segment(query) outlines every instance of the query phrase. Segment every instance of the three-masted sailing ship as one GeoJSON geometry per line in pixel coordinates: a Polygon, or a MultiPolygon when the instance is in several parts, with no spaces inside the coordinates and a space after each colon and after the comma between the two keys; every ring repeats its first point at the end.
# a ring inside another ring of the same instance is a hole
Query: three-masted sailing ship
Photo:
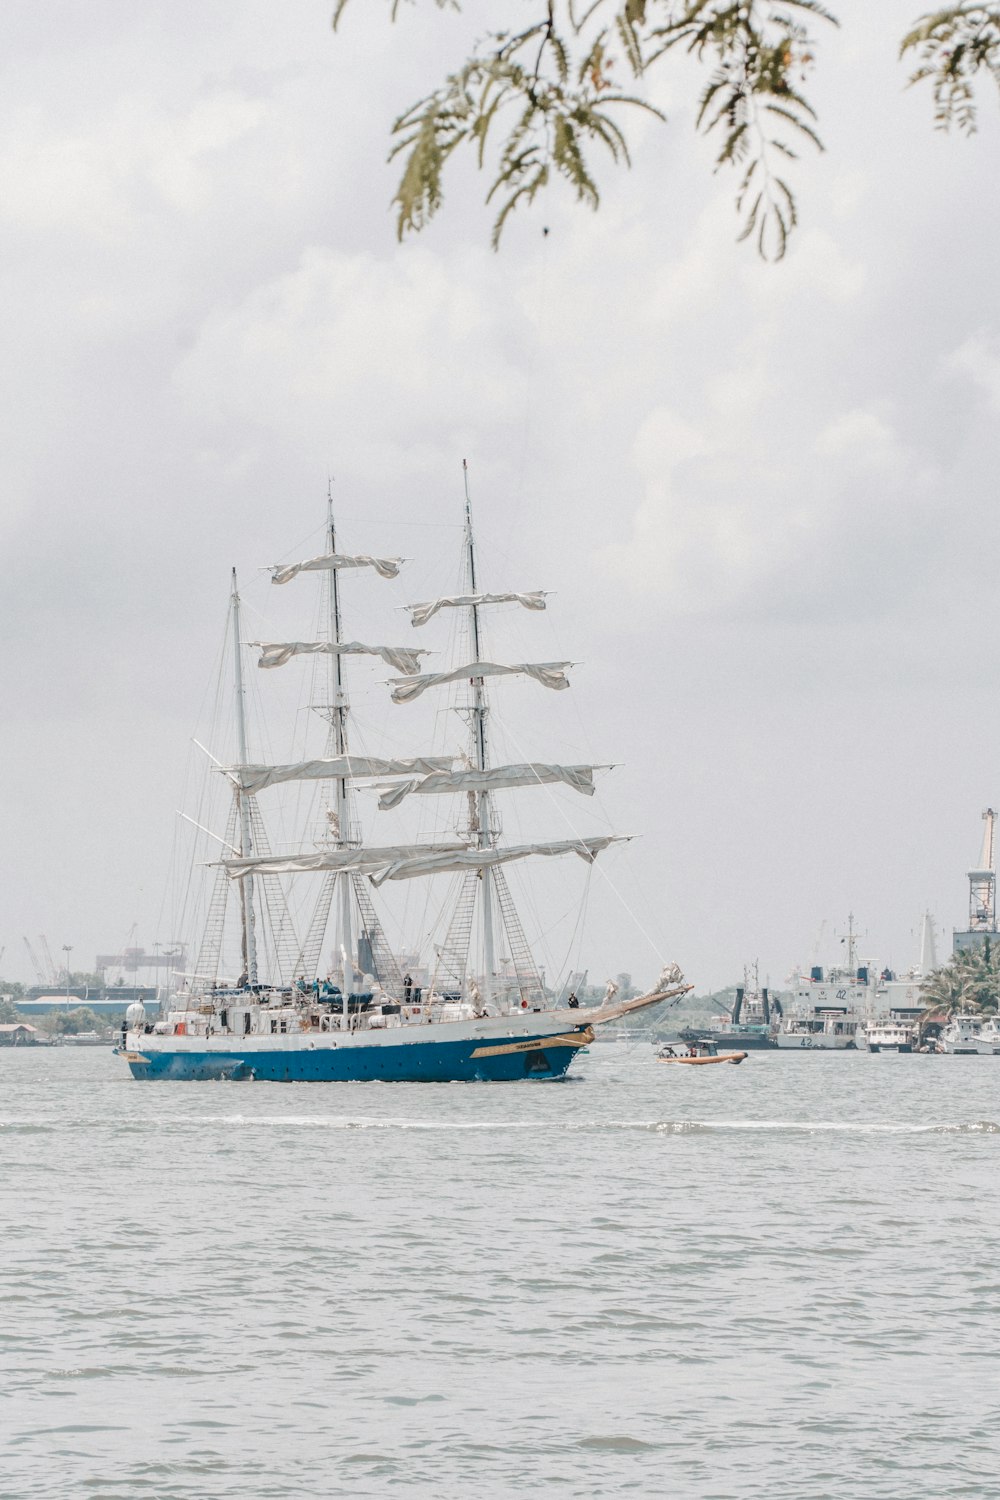
{"type": "Polygon", "coordinates": [[[393,579],[402,560],[338,552],[331,507],[325,553],[271,570],[275,585],[317,573],[327,583],[324,638],[311,641],[257,642],[260,668],[277,668],[301,656],[326,656],[330,665],[329,730],[323,758],[266,765],[251,761],[247,734],[240,598],[233,575],[230,614],[239,763],[219,768],[232,790],[229,818],[197,967],[160,1019],[148,1019],[141,1004],[130,1007],[120,1050],[135,1078],[297,1081],[429,1081],[547,1079],[562,1077],[599,1026],[651,1005],[677,999],[688,989],[676,964],[665,966],[653,991],[633,999],[617,998],[612,984],[600,1005],[553,1004],[538,973],[504,872],[508,863],[573,854],[590,863],[620,836],[609,834],[505,845],[494,799],[513,789],[561,784],[591,795],[595,766],[524,762],[494,765],[490,752],[488,681],[515,674],[555,690],[568,686],[567,662],[505,664],[483,658],[483,612],[501,603],[542,611],[545,593],[482,592],[467,488],[463,531],[464,592],[408,607],[412,625],[420,628],[441,611],[464,614],[467,659],[443,672],[423,672],[419,647],[369,645],[345,638],[341,608],[341,576],[362,571],[393,579]],[[390,679],[393,703],[405,704],[438,687],[459,683],[470,741],[465,754],[378,758],[352,752],[344,659],[360,655],[380,659],[400,675],[390,679]],[[378,890],[387,883],[446,875],[452,877],[452,914],[425,988],[403,973],[377,913],[378,890]],[[464,814],[446,839],[380,845],[363,839],[355,805],[358,788],[374,789],[384,812],[412,797],[457,796],[464,814]],[[317,782],[327,790],[323,833],[310,849],[272,854],[257,798],[273,786],[317,782]],[[297,939],[281,879],[309,873],[318,879],[318,895],[303,937],[297,939]],[[220,974],[228,892],[236,889],[242,971],[233,979],[220,974]],[[321,978],[323,945],[332,925],[338,959],[321,978]]]}

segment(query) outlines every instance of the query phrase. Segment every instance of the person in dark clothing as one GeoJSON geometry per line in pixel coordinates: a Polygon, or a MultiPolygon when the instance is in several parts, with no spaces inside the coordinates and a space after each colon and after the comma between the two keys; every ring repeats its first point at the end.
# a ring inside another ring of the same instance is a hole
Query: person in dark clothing
{"type": "Polygon", "coordinates": [[[569,1008],[579,1008],[579,1001],[575,993],[571,993],[568,999],[567,1004],[569,1008]]]}

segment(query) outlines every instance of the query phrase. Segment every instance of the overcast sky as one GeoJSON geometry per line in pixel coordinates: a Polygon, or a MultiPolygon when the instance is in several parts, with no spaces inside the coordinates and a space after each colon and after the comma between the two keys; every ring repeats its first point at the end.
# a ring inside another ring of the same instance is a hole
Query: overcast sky
{"type": "MultiPolygon", "coordinates": [[[[917,0],[842,1],[843,31],[824,37],[813,91],[828,152],[797,170],[802,225],[783,265],[764,267],[737,241],[731,177],[715,175],[680,84],[661,86],[670,125],[639,124],[632,173],[605,172],[600,213],[575,208],[560,188],[511,223],[499,256],[489,251],[484,179],[463,168],[432,230],[400,247],[390,208],[396,169],[384,165],[390,119],[462,55],[463,23],[426,3],[390,26],[382,6],[354,0],[334,37],[328,0],[7,1],[2,10],[0,197],[2,304],[3,740],[1,974],[33,981],[21,934],[72,946],[72,967],[89,968],[97,952],[179,938],[170,869],[191,754],[219,649],[231,566],[262,620],[272,607],[263,568],[316,542],[331,472],[344,546],[408,557],[392,607],[455,582],[464,458],[469,459],[485,586],[553,589],[548,615],[508,622],[518,649],[577,661],[569,695],[524,685],[510,701],[538,758],[616,762],[596,805],[575,804],[576,830],[640,834],[595,877],[581,959],[596,979],[624,968],[651,979],[661,956],[677,959],[700,990],[734,980],[755,957],[775,984],[815,952],[828,961],[851,910],[875,960],[902,968],[916,958],[918,917],[928,906],[946,933],[962,923],[984,806],[1000,797],[1000,718],[993,644],[1000,433],[998,109],[984,92],[981,133],[970,141],[934,134],[929,93],[905,88],[895,49],[917,0]]],[[[540,899],[539,929],[563,917],[566,871],[540,899]]],[[[293,744],[271,724],[278,759],[293,744]]]]}

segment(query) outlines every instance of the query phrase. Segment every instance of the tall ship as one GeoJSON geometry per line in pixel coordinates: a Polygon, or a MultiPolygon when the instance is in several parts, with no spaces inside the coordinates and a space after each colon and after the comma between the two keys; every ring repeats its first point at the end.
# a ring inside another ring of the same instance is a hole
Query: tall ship
{"type": "Polygon", "coordinates": [[[215,763],[230,793],[203,938],[193,972],[185,975],[162,1020],[149,1020],[141,1003],[128,1008],[120,1052],[136,1079],[253,1079],[275,1081],[487,1081],[560,1078],[601,1028],[661,1002],[676,1001],[689,990],[677,965],[666,964],[652,990],[626,1001],[610,983],[599,1005],[554,1005],[544,986],[506,877],[506,867],[531,860],[548,869],[558,857],[575,856],[589,866],[622,836],[611,834],[504,842],[500,799],[521,789],[563,787],[592,796],[596,765],[496,761],[491,753],[489,683],[515,675],[552,690],[566,689],[568,662],[497,662],[484,655],[484,622],[494,605],[539,612],[547,607],[544,592],[483,592],[466,477],[461,593],[406,607],[416,628],[442,613],[456,621],[457,664],[444,671],[422,671],[423,648],[364,644],[347,636],[340,597],[346,578],[396,578],[403,560],[340,552],[329,501],[324,553],[271,570],[274,585],[317,576],[323,583],[318,640],[245,642],[235,573],[230,594],[229,629],[237,756],[233,764],[215,763]],[[358,656],[379,659],[399,674],[389,680],[392,704],[407,705],[426,692],[449,686],[468,739],[461,754],[427,755],[354,753],[346,676],[347,660],[358,656]],[[278,668],[305,656],[328,661],[326,745],[322,757],[264,764],[249,754],[244,646],[258,647],[260,669],[278,668]],[[440,900],[441,938],[425,976],[402,969],[377,909],[381,888],[412,880],[448,886],[440,900]],[[271,788],[320,791],[320,807],[310,808],[312,837],[283,852],[272,853],[259,800],[271,788]],[[359,815],[358,792],[368,792],[380,813],[394,815],[404,802],[460,809],[450,821],[438,814],[430,838],[411,834],[394,844],[369,837],[359,815]],[[308,876],[316,887],[302,933],[288,885],[308,876]],[[224,953],[235,904],[240,972],[226,975],[224,953]],[[335,964],[324,969],[321,957],[332,929],[335,964]]]}

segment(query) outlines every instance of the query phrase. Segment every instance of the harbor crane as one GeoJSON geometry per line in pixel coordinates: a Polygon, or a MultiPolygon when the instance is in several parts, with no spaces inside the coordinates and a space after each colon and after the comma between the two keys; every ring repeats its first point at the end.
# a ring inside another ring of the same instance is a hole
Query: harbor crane
{"type": "Polygon", "coordinates": [[[46,981],[54,986],[59,981],[59,972],[52,957],[46,937],[43,933],[37,940],[47,968],[46,981]]]}
{"type": "Polygon", "coordinates": [[[996,814],[992,808],[987,808],[983,813],[984,828],[981,855],[978,867],[968,872],[970,886],[969,931],[996,932],[994,849],[996,814]]]}
{"type": "Polygon", "coordinates": [[[26,948],[39,985],[43,987],[46,983],[46,977],[42,969],[41,963],[35,951],[25,935],[23,941],[26,948]]]}
{"type": "Polygon", "coordinates": [[[982,814],[984,827],[980,860],[976,867],[968,871],[969,889],[969,916],[966,930],[953,932],[953,953],[984,949],[997,932],[996,912],[995,836],[997,813],[989,806],[982,814]]]}

